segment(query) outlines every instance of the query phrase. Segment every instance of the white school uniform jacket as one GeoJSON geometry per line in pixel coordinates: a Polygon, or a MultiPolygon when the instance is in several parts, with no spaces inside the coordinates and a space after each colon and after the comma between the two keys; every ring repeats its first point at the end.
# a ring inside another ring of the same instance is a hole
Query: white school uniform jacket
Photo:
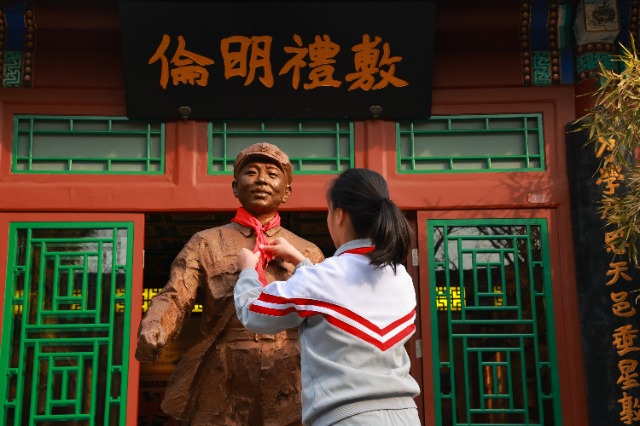
{"type": "Polygon", "coordinates": [[[291,278],[286,281],[276,281],[263,288],[254,269],[247,268],[242,271],[234,290],[236,310],[239,319],[250,331],[271,334],[293,327],[299,327],[300,334],[302,382],[302,419],[305,424],[316,426],[328,425],[356,414],[374,410],[411,408],[416,406],[414,400],[420,391],[419,386],[409,373],[410,361],[404,345],[415,331],[416,297],[412,280],[402,265],[398,265],[395,275],[391,267],[376,268],[369,264],[369,259],[366,255],[343,253],[348,250],[372,245],[369,240],[355,240],[341,246],[333,257],[313,266],[307,259],[300,264],[291,278]]]}

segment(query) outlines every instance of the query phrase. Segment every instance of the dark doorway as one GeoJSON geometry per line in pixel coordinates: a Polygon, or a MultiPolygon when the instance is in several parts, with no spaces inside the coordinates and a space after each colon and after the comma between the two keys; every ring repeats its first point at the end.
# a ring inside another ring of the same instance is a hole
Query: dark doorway
{"type": "MultiPolygon", "coordinates": [[[[143,311],[155,293],[165,286],[168,279],[171,262],[193,234],[202,230],[229,223],[235,212],[163,212],[145,214],[145,253],[143,281],[143,311]]],[[[187,348],[194,344],[199,336],[199,328],[200,306],[197,305],[180,335],[164,349],[159,359],[153,363],[141,363],[140,377],[138,425],[143,426],[153,426],[180,425],[178,421],[160,411],[160,405],[168,379],[177,362],[187,348]]],[[[284,227],[319,246],[326,257],[332,256],[335,250],[326,225],[326,211],[315,212],[280,212],[281,220],[284,227]]]]}

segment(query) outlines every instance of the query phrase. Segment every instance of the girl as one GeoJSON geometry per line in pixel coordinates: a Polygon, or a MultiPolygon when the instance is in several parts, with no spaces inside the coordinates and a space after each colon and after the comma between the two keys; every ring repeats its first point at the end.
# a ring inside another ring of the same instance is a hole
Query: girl
{"type": "Polygon", "coordinates": [[[293,327],[299,327],[302,365],[302,417],[305,425],[319,426],[328,425],[420,425],[414,398],[420,393],[419,385],[409,374],[410,363],[404,344],[415,331],[416,298],[412,280],[401,263],[406,260],[409,248],[410,230],[404,215],[390,199],[386,182],[380,174],[367,169],[348,169],[334,180],[327,193],[328,210],[327,223],[331,237],[337,249],[334,256],[314,265],[284,239],[279,238],[259,248],[266,253],[297,266],[294,275],[286,281],[276,281],[263,288],[255,269],[261,255],[243,248],[238,257],[238,267],[241,271],[234,293],[237,316],[247,329],[255,332],[271,334],[293,327]]]}

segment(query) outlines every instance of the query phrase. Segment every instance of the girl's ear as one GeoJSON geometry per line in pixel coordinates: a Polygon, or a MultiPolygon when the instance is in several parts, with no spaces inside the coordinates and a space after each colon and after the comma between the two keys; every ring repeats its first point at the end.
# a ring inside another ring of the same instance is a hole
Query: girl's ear
{"type": "Polygon", "coordinates": [[[339,224],[343,224],[344,222],[348,217],[344,209],[340,208],[336,208],[334,211],[336,219],[336,222],[339,224]]]}
{"type": "Polygon", "coordinates": [[[345,210],[341,208],[336,208],[334,212],[335,214],[335,223],[340,232],[343,237],[343,242],[345,242],[355,238],[354,234],[355,234],[351,220],[351,218],[345,210]]]}

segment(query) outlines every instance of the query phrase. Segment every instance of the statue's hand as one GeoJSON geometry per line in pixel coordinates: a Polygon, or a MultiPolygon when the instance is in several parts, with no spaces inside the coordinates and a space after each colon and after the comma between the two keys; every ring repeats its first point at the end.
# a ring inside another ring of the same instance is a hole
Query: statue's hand
{"type": "Polygon", "coordinates": [[[159,356],[161,352],[164,348],[167,342],[167,333],[159,322],[154,321],[146,324],[139,330],[136,352],[135,356],[138,361],[155,361],[159,356]]]}
{"type": "Polygon", "coordinates": [[[243,247],[238,255],[237,260],[238,270],[241,271],[246,268],[255,268],[260,261],[260,253],[255,253],[243,247]]]}

